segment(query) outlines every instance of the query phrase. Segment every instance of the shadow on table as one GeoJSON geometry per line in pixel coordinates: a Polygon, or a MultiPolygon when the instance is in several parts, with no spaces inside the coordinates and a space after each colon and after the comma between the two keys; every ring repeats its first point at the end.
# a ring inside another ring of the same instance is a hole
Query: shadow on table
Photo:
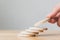
{"type": "Polygon", "coordinates": [[[42,34],[38,36],[60,36],[60,32],[59,34],[42,34]]]}

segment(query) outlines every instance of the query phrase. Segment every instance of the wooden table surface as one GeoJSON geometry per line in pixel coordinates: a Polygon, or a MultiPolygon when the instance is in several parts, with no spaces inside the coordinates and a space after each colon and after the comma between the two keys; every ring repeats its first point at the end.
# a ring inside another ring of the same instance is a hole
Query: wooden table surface
{"type": "Polygon", "coordinates": [[[41,35],[37,37],[18,37],[17,34],[21,31],[13,30],[0,30],[0,40],[60,40],[60,31],[48,31],[41,33],[41,35]]]}

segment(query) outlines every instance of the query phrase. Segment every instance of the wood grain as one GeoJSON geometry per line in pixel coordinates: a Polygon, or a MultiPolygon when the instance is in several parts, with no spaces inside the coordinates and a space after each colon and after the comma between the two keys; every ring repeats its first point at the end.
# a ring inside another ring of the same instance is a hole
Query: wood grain
{"type": "Polygon", "coordinates": [[[18,37],[17,34],[21,31],[17,30],[0,30],[0,40],[60,40],[60,31],[48,31],[41,33],[39,33],[41,34],[36,37],[18,37]]]}

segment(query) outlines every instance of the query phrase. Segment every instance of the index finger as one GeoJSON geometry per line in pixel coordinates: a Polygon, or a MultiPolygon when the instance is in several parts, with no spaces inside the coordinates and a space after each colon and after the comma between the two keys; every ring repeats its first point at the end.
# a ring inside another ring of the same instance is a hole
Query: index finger
{"type": "Polygon", "coordinates": [[[56,16],[60,11],[60,7],[55,7],[57,8],[54,8],[52,12],[46,17],[51,18],[52,18],[56,16]]]}

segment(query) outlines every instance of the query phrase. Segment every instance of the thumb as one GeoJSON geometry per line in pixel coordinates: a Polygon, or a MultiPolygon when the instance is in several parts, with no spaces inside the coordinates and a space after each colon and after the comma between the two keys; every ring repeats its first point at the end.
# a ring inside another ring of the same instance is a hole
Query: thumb
{"type": "Polygon", "coordinates": [[[60,15],[58,18],[57,24],[60,28],[60,15]]]}

